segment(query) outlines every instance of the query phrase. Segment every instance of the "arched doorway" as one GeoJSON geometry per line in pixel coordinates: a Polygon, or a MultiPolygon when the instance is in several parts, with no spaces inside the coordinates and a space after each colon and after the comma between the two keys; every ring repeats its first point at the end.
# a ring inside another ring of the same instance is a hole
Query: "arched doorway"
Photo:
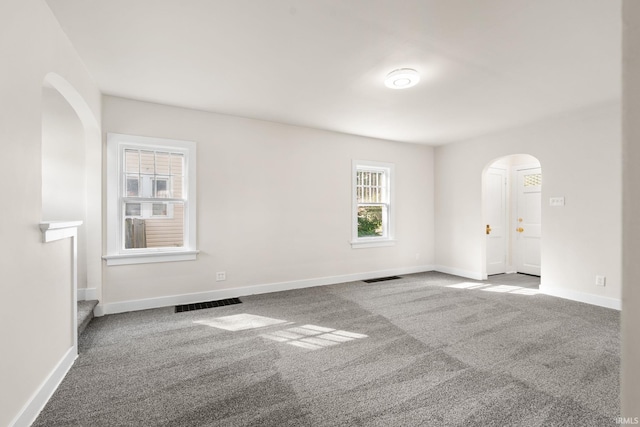
{"type": "Polygon", "coordinates": [[[482,176],[483,188],[483,212],[486,249],[485,254],[485,276],[508,273],[522,273],[537,276],[541,276],[541,241],[542,219],[541,215],[542,173],[540,162],[533,156],[526,154],[519,154],[502,157],[493,161],[486,166],[482,176]]]}

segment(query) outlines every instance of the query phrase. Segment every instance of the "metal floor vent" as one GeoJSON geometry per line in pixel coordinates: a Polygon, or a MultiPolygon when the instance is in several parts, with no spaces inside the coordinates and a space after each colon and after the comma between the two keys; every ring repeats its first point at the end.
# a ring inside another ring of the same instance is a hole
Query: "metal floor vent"
{"type": "Polygon", "coordinates": [[[362,280],[366,283],[374,283],[379,282],[393,280],[402,278],[399,276],[388,276],[390,277],[374,278],[376,279],[362,280]]]}
{"type": "Polygon", "coordinates": [[[191,304],[179,305],[175,307],[175,313],[211,308],[230,305],[238,304],[243,302],[238,298],[230,298],[221,300],[196,303],[191,304]]]}

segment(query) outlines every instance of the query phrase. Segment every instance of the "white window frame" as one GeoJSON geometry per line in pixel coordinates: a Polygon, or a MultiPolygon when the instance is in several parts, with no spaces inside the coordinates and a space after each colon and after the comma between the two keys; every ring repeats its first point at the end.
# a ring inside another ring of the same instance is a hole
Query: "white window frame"
{"type": "Polygon", "coordinates": [[[394,212],[395,208],[394,173],[395,165],[391,163],[363,160],[354,160],[352,162],[352,233],[351,244],[352,248],[365,248],[387,246],[393,246],[397,242],[394,238],[395,234],[395,216],[394,212]],[[386,187],[388,192],[386,206],[387,204],[387,217],[385,227],[386,235],[382,236],[368,237],[358,237],[358,223],[357,219],[358,213],[357,186],[357,174],[358,170],[381,171],[385,171],[386,183],[386,187]]]}
{"type": "Polygon", "coordinates": [[[109,266],[116,265],[136,264],[195,260],[198,252],[196,245],[196,142],[108,133],[107,138],[107,254],[103,257],[109,266]],[[171,247],[124,249],[123,234],[123,223],[125,216],[122,209],[125,185],[122,170],[124,166],[124,151],[128,148],[161,151],[179,152],[184,155],[184,215],[184,237],[183,246],[178,248],[171,247]]]}

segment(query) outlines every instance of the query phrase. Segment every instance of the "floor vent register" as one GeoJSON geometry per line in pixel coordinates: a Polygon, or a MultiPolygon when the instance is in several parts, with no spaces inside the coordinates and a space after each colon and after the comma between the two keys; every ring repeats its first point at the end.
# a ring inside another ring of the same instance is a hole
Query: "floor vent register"
{"type": "Polygon", "coordinates": [[[179,313],[184,312],[196,310],[212,308],[231,305],[243,303],[239,298],[231,298],[227,299],[197,303],[181,305],[177,305],[175,308],[175,313],[179,313]]]}
{"type": "Polygon", "coordinates": [[[390,276],[388,277],[377,278],[366,280],[362,280],[366,283],[374,283],[378,282],[394,280],[402,278],[399,276],[390,276]]]}

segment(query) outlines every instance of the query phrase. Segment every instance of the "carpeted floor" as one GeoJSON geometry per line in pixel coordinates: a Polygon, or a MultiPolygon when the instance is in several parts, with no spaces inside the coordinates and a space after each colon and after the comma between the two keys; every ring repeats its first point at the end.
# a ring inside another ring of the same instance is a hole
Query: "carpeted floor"
{"type": "Polygon", "coordinates": [[[181,313],[165,308],[94,318],[80,339],[80,356],[33,426],[599,426],[614,425],[619,412],[619,312],[537,294],[537,278],[517,275],[491,276],[488,284],[439,273],[430,272],[405,276],[398,280],[368,284],[357,282],[245,297],[242,304],[181,313]]]}

